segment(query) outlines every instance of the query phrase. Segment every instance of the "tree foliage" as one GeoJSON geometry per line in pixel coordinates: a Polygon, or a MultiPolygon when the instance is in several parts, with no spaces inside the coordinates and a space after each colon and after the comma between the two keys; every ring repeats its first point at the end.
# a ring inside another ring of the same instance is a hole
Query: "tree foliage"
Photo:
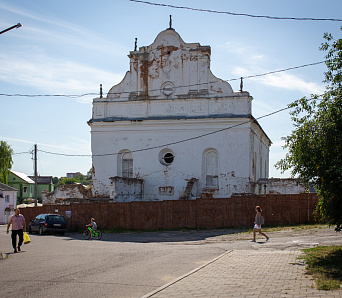
{"type": "Polygon", "coordinates": [[[69,184],[80,183],[84,185],[88,185],[92,184],[91,168],[87,173],[87,175],[79,174],[72,178],[61,177],[61,178],[54,177],[53,180],[54,184],[57,185],[62,185],[69,184]]]}
{"type": "Polygon", "coordinates": [[[342,74],[342,38],[335,40],[332,35],[326,33],[324,37],[326,41],[322,45],[320,49],[327,52],[326,57],[326,63],[327,69],[324,82],[326,85],[326,90],[323,95],[313,95],[309,98],[305,97],[295,101],[288,106],[292,109],[290,113],[295,128],[290,135],[284,138],[285,142],[284,148],[289,150],[286,156],[275,165],[284,172],[286,170],[291,170],[292,176],[297,175],[307,183],[312,183],[318,191],[320,198],[316,210],[322,220],[326,222],[330,225],[336,226],[335,231],[342,231],[342,88],[341,84],[342,74]]]}
{"type": "Polygon", "coordinates": [[[8,176],[9,172],[12,167],[13,163],[12,157],[13,151],[11,147],[5,141],[1,141],[0,146],[0,182],[7,184],[8,182],[8,176]]]}

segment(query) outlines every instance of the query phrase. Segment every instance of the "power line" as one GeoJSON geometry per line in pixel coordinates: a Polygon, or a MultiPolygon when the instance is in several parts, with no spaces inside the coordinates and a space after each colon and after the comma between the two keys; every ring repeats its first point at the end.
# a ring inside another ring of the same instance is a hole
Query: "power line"
{"type": "MultiPolygon", "coordinates": [[[[264,76],[277,73],[283,72],[315,65],[321,64],[327,62],[325,61],[319,61],[321,62],[316,62],[302,65],[288,68],[279,70],[272,71],[260,74],[253,75],[242,77],[224,80],[220,79],[215,81],[210,81],[206,83],[199,83],[187,85],[177,86],[174,87],[175,89],[180,88],[199,86],[205,84],[217,83],[222,82],[229,82],[243,79],[247,79],[264,76]]],[[[97,96],[100,94],[98,93],[88,93],[77,95],[64,95],[60,94],[40,95],[14,94],[10,94],[0,93],[0,96],[13,97],[17,96],[20,97],[61,97],[78,98],[91,95],[93,96],[97,96]]],[[[114,95],[129,94],[133,92],[140,92],[138,91],[124,91],[120,92],[108,92],[107,95],[114,95]]],[[[149,89],[148,92],[158,91],[161,89],[159,88],[157,89],[149,89]]]]}
{"type": "MultiPolygon", "coordinates": [[[[286,110],[292,108],[288,106],[286,107],[256,118],[253,117],[253,118],[249,120],[235,125],[212,132],[189,138],[165,144],[147,148],[141,149],[139,149],[131,151],[132,153],[137,152],[145,151],[159,148],[177,144],[197,139],[210,135],[214,134],[231,129],[260,119],[265,118],[286,110]]],[[[70,157],[89,157],[94,156],[92,157],[110,156],[117,155],[120,153],[97,154],[99,155],[83,154],[68,154],[52,152],[38,149],[36,150],[47,154],[63,156],[70,157]]],[[[27,152],[15,153],[12,155],[17,154],[32,153],[32,150],[31,152],[27,152]]],[[[310,99],[313,100],[323,100],[320,98],[316,98],[314,99],[310,99]]]]}
{"type": "Polygon", "coordinates": [[[284,17],[278,17],[263,15],[256,15],[241,13],[236,13],[225,11],[221,11],[205,9],[195,8],[184,6],[178,6],[167,4],[155,3],[146,1],[136,0],[128,0],[132,2],[133,2],[146,4],[156,6],[166,7],[180,9],[184,9],[188,10],[204,12],[220,14],[224,14],[236,16],[242,16],[256,18],[262,18],[280,20],[286,20],[307,21],[334,21],[341,22],[342,20],[342,19],[326,18],[306,18],[284,17]]]}
{"type": "Polygon", "coordinates": [[[74,95],[56,94],[36,94],[32,95],[24,94],[8,94],[0,93],[0,96],[15,97],[63,97],[74,98],[78,98],[91,95],[98,95],[98,93],[87,93],[78,95],[74,95]]]}
{"type": "Polygon", "coordinates": [[[49,154],[62,156],[75,157],[90,157],[93,155],[89,154],[87,155],[77,154],[68,154],[58,153],[46,151],[38,149],[38,151],[49,154]]]}
{"type": "MultiPolygon", "coordinates": [[[[221,79],[204,83],[199,83],[187,85],[177,86],[174,87],[174,89],[188,87],[193,87],[208,84],[224,82],[229,82],[243,79],[247,79],[264,76],[277,73],[288,71],[292,70],[320,64],[327,62],[325,61],[319,61],[321,62],[316,62],[298,66],[288,68],[259,74],[242,77],[224,80],[221,79]]],[[[124,91],[120,92],[108,92],[108,95],[127,94],[129,94],[133,91],[124,91]]],[[[161,89],[159,88],[157,89],[149,89],[148,92],[158,91],[161,89]]],[[[137,92],[139,91],[134,91],[137,92]]]]}
{"type": "MultiPolygon", "coordinates": [[[[14,153],[10,154],[13,156],[14,155],[29,154],[31,153],[28,151],[24,152],[22,152],[14,153]]],[[[9,157],[2,157],[1,159],[0,157],[1,161],[3,159],[9,159],[9,157]]]]}
{"type": "Polygon", "coordinates": [[[11,155],[18,155],[25,154],[29,154],[32,152],[26,151],[24,152],[14,153],[11,155]]]}
{"type": "MultiPolygon", "coordinates": [[[[152,147],[134,150],[130,151],[133,153],[145,151],[159,148],[177,144],[197,139],[224,131],[240,126],[263,118],[268,117],[288,109],[291,107],[286,107],[265,115],[255,118],[249,120],[229,127],[218,130],[204,134],[198,136],[185,139],[165,144],[152,147]]],[[[56,155],[72,157],[87,157],[94,156],[92,157],[111,156],[117,155],[120,153],[113,153],[93,155],[83,155],[79,154],[75,155],[71,155],[67,154],[51,152],[37,149],[39,150],[38,151],[49,154],[56,155]]]]}

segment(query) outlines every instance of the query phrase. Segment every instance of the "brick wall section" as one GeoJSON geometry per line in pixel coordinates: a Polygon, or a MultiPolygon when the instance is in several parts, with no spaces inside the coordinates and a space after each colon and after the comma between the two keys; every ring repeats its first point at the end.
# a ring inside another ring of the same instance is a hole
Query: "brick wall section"
{"type": "Polygon", "coordinates": [[[41,213],[58,213],[66,216],[66,211],[71,211],[71,217],[67,219],[69,229],[82,229],[89,222],[91,217],[95,218],[99,228],[112,228],[153,230],[161,228],[168,229],[185,227],[190,228],[213,228],[240,227],[249,227],[253,225],[256,205],[260,205],[263,210],[263,215],[265,219],[265,225],[276,225],[310,223],[314,222],[313,212],[319,199],[315,194],[276,195],[248,196],[240,196],[224,199],[207,199],[141,202],[117,203],[73,203],[69,205],[45,205],[41,207],[22,208],[21,212],[25,217],[27,223],[41,213]]]}

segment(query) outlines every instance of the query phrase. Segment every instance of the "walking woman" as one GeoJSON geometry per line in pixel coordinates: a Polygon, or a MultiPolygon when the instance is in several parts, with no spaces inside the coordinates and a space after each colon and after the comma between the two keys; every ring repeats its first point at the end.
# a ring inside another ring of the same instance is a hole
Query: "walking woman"
{"type": "Polygon", "coordinates": [[[260,206],[256,206],[256,213],[254,225],[253,232],[253,238],[252,242],[255,242],[256,240],[256,233],[257,231],[266,238],[266,241],[270,240],[269,239],[269,237],[265,234],[261,232],[261,214],[262,210],[261,210],[260,206]]]}

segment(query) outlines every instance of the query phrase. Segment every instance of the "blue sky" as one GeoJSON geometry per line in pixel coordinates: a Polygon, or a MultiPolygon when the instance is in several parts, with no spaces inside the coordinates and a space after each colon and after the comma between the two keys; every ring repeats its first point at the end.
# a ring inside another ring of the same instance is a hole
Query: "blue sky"
{"type": "MultiPolygon", "coordinates": [[[[134,40],[138,37],[138,46],[147,46],[153,42],[158,33],[169,27],[169,15],[173,16],[173,26],[185,42],[198,42],[202,45],[210,45],[212,50],[211,69],[215,76],[226,80],[323,61],[325,53],[319,50],[325,32],[332,33],[335,38],[340,38],[342,22],[318,21],[275,20],[218,14],[154,6],[123,0],[112,1],[106,0],[91,1],[1,0],[0,5],[0,31],[20,22],[23,26],[0,35],[0,93],[5,94],[47,95],[58,94],[76,95],[99,92],[99,85],[103,84],[105,94],[114,85],[120,82],[129,68],[128,52],[134,49],[134,40]]],[[[39,150],[70,155],[90,155],[90,128],[86,122],[91,118],[93,94],[77,98],[45,96],[32,97],[12,96],[0,96],[1,123],[0,128],[0,140],[8,141],[15,153],[29,152],[36,142],[39,150]]],[[[253,96],[253,116],[259,117],[285,107],[291,102],[299,98],[324,91],[324,64],[244,80],[244,89],[253,96]]],[[[151,0],[151,2],[230,12],[282,17],[341,18],[342,0],[317,1],[313,0],[304,1],[286,0],[211,1],[193,0],[151,0]]],[[[259,122],[273,143],[270,150],[270,177],[289,177],[289,173],[282,174],[274,168],[274,163],[284,157],[286,152],[282,148],[281,138],[289,134],[293,129],[288,110],[263,119],[259,122]]],[[[67,172],[81,172],[85,174],[91,167],[91,157],[58,156],[38,151],[38,171],[39,175],[65,176],[67,172]]],[[[30,153],[15,154],[13,169],[29,175],[33,174],[33,161],[30,153]]],[[[239,91],[239,81],[231,81],[233,91],[239,91]]]]}

